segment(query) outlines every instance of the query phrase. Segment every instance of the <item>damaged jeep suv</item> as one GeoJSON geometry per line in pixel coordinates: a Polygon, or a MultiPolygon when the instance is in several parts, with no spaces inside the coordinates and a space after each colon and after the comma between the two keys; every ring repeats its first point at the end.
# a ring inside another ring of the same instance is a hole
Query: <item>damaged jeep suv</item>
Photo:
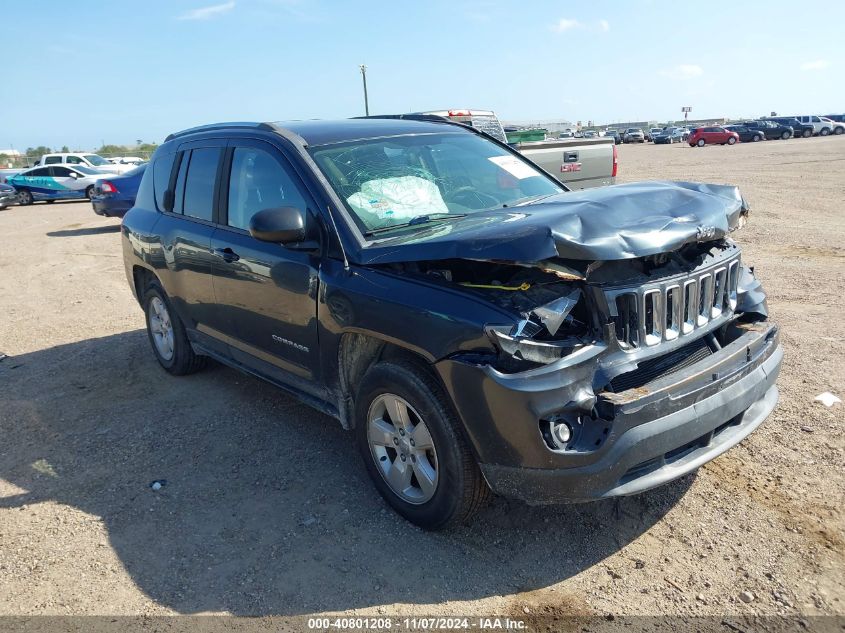
{"type": "Polygon", "coordinates": [[[156,152],[121,228],[127,278],[145,312],[151,346],[159,363],[173,375],[192,373],[209,357],[274,383],[353,429],[367,469],[381,495],[404,517],[430,530],[447,527],[470,517],[492,492],[538,504],[589,500],[638,493],[691,472],[741,441],[767,417],[777,402],[776,380],[783,357],[776,326],[767,320],[766,296],[730,234],[746,222],[749,208],[735,187],[677,182],[648,182],[571,192],[514,150],[474,129],[446,121],[374,117],[341,121],[211,125],[172,134],[156,152]]]}

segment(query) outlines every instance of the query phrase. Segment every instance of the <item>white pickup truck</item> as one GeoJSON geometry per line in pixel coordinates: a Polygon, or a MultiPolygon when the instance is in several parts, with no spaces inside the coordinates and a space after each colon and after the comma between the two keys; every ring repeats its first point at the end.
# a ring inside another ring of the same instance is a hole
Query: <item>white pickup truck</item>
{"type": "MultiPolygon", "coordinates": [[[[571,189],[583,189],[614,184],[618,166],[618,157],[613,137],[598,137],[596,138],[564,138],[516,143],[511,145],[538,166],[571,189]]],[[[421,115],[438,116],[469,125],[484,132],[502,142],[508,142],[504,129],[494,112],[487,110],[463,109],[452,109],[417,113],[421,115]]]]}
{"type": "Polygon", "coordinates": [[[53,153],[42,155],[36,165],[39,166],[64,164],[85,166],[104,173],[115,174],[122,174],[135,168],[137,165],[127,164],[114,164],[97,154],[91,153],[53,153]]]}

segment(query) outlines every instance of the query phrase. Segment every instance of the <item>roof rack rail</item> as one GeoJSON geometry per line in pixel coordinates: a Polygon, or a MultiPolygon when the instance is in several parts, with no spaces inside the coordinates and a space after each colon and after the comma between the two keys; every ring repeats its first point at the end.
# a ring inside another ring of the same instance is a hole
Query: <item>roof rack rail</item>
{"type": "Polygon", "coordinates": [[[396,119],[409,120],[426,121],[444,123],[449,123],[463,125],[462,123],[450,120],[447,118],[442,116],[430,114],[416,113],[405,113],[403,114],[392,114],[372,115],[351,117],[355,119],[396,119]]]}
{"type": "Polygon", "coordinates": [[[258,129],[268,131],[275,131],[276,127],[268,123],[250,122],[223,122],[204,125],[186,129],[178,132],[172,133],[165,138],[165,143],[173,139],[199,132],[220,130],[236,128],[258,129]]]}

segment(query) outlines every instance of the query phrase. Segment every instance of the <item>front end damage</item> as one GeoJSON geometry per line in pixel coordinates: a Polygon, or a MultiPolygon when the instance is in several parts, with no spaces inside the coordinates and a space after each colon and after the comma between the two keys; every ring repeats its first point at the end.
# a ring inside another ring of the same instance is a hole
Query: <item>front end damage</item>
{"type": "Polygon", "coordinates": [[[484,324],[490,344],[484,349],[462,350],[434,364],[461,417],[486,479],[495,492],[534,503],[577,501],[638,493],[688,473],[743,440],[773,409],[779,396],[775,384],[783,354],[776,325],[769,322],[765,294],[730,235],[747,222],[748,206],[735,187],[687,183],[638,183],[557,196],[541,203],[487,215],[382,244],[369,254],[370,261],[405,274],[424,276],[433,283],[455,285],[495,305],[513,319],[484,324]]]}
{"type": "Polygon", "coordinates": [[[739,248],[728,238],[686,245],[674,252],[626,260],[582,262],[557,258],[533,264],[457,261],[412,263],[412,272],[436,277],[440,283],[457,284],[514,313],[513,323],[488,323],[486,330],[495,351],[461,352],[435,364],[471,437],[488,483],[497,493],[535,503],[577,501],[637,493],[688,473],[742,440],[764,420],[777,402],[776,380],[782,356],[777,327],[769,322],[765,296],[751,269],[742,265],[739,248]]]}

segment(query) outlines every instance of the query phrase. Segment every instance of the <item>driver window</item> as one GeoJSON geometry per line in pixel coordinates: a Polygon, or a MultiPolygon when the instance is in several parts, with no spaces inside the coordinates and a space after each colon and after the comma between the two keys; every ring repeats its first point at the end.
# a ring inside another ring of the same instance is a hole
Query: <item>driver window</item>
{"type": "Polygon", "coordinates": [[[68,156],[65,161],[69,164],[81,164],[82,160],[78,157],[74,156],[68,156]]]}
{"type": "Polygon", "coordinates": [[[267,152],[258,148],[237,147],[233,154],[229,186],[227,224],[232,227],[247,230],[252,216],[259,211],[269,208],[286,207],[307,208],[304,197],[294,182],[293,178],[277,159],[267,152]]]}

